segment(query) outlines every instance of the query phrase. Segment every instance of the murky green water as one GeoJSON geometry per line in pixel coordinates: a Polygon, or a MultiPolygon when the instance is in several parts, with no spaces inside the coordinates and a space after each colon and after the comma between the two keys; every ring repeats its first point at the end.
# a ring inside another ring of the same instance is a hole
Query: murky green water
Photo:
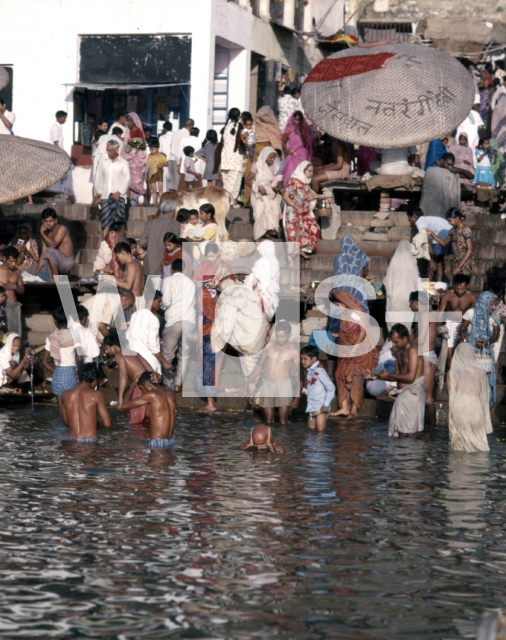
{"type": "Polygon", "coordinates": [[[484,609],[503,606],[506,596],[506,443],[491,438],[491,454],[462,454],[449,452],[443,428],[431,437],[393,441],[386,436],[386,423],[361,423],[332,426],[323,436],[308,432],[302,421],[275,431],[288,450],[284,457],[240,452],[234,446],[246,438],[252,419],[228,415],[213,418],[178,416],[176,450],[149,452],[146,431],[129,429],[125,416],[114,415],[115,426],[93,447],[63,441],[66,432],[54,408],[37,406],[33,415],[29,409],[10,409],[0,413],[0,636],[8,638],[208,638],[312,640],[340,639],[373,640],[474,638],[477,620],[484,609]]]}

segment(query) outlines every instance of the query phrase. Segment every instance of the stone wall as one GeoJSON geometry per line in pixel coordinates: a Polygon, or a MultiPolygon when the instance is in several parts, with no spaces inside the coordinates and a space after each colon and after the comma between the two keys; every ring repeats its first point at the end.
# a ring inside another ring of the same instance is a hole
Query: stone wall
{"type": "Polygon", "coordinates": [[[471,19],[502,21],[506,21],[506,0],[466,0],[464,4],[461,0],[383,0],[383,2],[373,3],[368,0],[359,0],[359,10],[357,14],[357,18],[370,20],[387,18],[396,19],[406,19],[415,21],[430,17],[450,18],[463,17],[471,19]],[[388,10],[374,11],[375,7],[382,9],[388,5],[388,10]]]}

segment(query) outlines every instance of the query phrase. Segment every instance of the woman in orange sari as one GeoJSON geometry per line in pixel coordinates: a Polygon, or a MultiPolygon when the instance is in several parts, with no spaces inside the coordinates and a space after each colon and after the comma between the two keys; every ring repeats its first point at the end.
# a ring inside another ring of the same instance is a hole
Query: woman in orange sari
{"type": "MultiPolygon", "coordinates": [[[[339,357],[335,375],[337,391],[338,411],[331,413],[330,416],[345,416],[351,419],[356,416],[361,406],[363,399],[365,379],[378,363],[378,351],[371,342],[370,349],[366,354],[349,357],[339,357]]],[[[339,345],[347,346],[360,345],[364,340],[368,340],[365,328],[359,324],[349,320],[340,319],[338,341],[339,345]]],[[[347,291],[337,290],[332,293],[333,302],[336,306],[358,312],[364,313],[364,308],[357,298],[347,291]]],[[[355,319],[360,320],[358,313],[355,319]]],[[[368,321],[364,318],[364,323],[368,321]]]]}

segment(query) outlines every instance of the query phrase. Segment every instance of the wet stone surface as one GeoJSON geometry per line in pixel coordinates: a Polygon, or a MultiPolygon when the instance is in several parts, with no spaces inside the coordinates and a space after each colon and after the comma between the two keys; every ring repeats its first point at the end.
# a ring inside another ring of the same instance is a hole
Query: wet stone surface
{"type": "Polygon", "coordinates": [[[185,414],[178,416],[175,450],[149,452],[145,429],[131,429],[125,416],[114,413],[112,430],[103,432],[98,446],[64,442],[66,432],[55,409],[37,406],[34,413],[24,408],[4,411],[0,416],[0,636],[8,638],[207,639],[382,640],[475,638],[476,624],[484,609],[504,606],[506,559],[506,462],[502,430],[490,438],[490,454],[468,454],[449,452],[445,427],[418,439],[388,439],[386,422],[331,423],[323,436],[309,432],[302,420],[274,431],[287,450],[285,455],[243,453],[235,449],[255,422],[250,416],[230,415],[207,417],[185,414]]]}

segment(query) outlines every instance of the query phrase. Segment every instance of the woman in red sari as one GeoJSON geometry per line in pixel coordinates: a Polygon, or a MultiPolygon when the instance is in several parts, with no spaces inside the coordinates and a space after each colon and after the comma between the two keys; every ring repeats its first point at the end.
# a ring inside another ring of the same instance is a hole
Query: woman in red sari
{"type": "Polygon", "coordinates": [[[320,230],[313,211],[315,200],[325,199],[323,195],[318,195],[311,189],[310,184],[313,174],[313,165],[306,161],[300,163],[288,181],[283,198],[287,205],[285,217],[285,230],[288,243],[288,261],[291,266],[294,257],[300,252],[300,256],[305,259],[310,259],[310,254],[316,251],[320,234],[320,230]],[[300,249],[296,244],[300,243],[300,249]]]}
{"type": "Polygon", "coordinates": [[[221,281],[232,274],[229,265],[219,258],[219,249],[217,244],[209,242],[205,248],[203,261],[197,266],[194,276],[197,291],[198,313],[198,330],[199,342],[202,346],[202,365],[197,369],[194,379],[195,388],[199,394],[207,397],[207,404],[198,412],[212,413],[216,411],[215,403],[222,353],[213,354],[211,342],[211,334],[216,315],[216,309],[218,294],[217,288],[221,281]]]}
{"type": "MultiPolygon", "coordinates": [[[[338,411],[330,414],[332,416],[345,416],[351,419],[356,417],[363,400],[365,379],[378,363],[378,352],[372,343],[371,348],[366,354],[349,357],[339,357],[335,377],[337,391],[338,411]]],[[[339,329],[338,344],[347,346],[358,345],[367,339],[366,329],[357,323],[341,319],[339,329]]],[[[347,291],[337,290],[332,295],[334,304],[339,307],[359,312],[364,313],[364,308],[354,295],[347,291]]],[[[357,320],[360,320],[360,316],[356,315],[357,320]]],[[[368,321],[363,317],[363,323],[368,321]]]]}

